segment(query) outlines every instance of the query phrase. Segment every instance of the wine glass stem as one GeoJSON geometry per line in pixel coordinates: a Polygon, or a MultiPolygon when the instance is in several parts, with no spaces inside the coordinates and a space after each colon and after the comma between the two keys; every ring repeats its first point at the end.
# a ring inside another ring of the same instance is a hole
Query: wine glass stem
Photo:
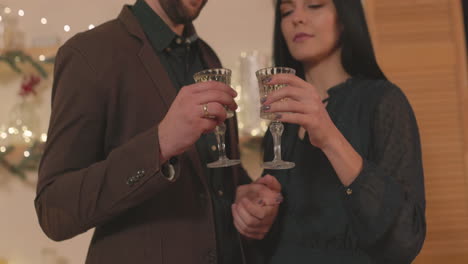
{"type": "Polygon", "coordinates": [[[226,160],[228,159],[226,155],[225,144],[225,139],[226,125],[223,123],[215,127],[215,133],[217,141],[218,146],[219,160],[226,160]]]}
{"type": "Polygon", "coordinates": [[[274,145],[274,160],[272,161],[280,161],[282,160],[281,153],[281,137],[284,130],[284,126],[281,122],[277,121],[273,121],[270,125],[270,132],[272,133],[274,145]]]}

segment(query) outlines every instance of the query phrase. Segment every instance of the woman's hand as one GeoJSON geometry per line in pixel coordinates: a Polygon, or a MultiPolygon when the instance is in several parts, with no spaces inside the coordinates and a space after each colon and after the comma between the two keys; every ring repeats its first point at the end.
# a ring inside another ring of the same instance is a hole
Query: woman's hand
{"type": "Polygon", "coordinates": [[[277,113],[277,119],[282,122],[298,124],[307,130],[311,144],[322,149],[326,147],[337,134],[338,130],[332,121],[316,88],[312,85],[296,76],[291,74],[279,74],[272,77],[270,81],[264,84],[272,85],[275,84],[285,84],[286,86],[276,91],[269,94],[265,102],[263,102],[262,111],[272,113],[277,113]]]}

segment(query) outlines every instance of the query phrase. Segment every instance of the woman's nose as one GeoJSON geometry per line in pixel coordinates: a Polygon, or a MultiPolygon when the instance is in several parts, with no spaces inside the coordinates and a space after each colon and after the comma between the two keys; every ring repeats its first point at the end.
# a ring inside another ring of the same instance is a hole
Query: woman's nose
{"type": "Polygon", "coordinates": [[[292,14],[291,13],[292,18],[292,22],[296,25],[300,24],[304,24],[306,21],[306,15],[304,10],[300,8],[296,8],[292,14]]]}

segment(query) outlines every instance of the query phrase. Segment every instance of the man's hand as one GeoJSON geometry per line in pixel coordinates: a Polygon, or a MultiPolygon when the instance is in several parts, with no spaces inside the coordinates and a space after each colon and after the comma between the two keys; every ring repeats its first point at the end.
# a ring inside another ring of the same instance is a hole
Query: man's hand
{"type": "Polygon", "coordinates": [[[165,117],[158,126],[159,134],[158,133],[160,149],[161,160],[164,161],[169,159],[184,152],[198,140],[202,133],[206,133],[211,131],[219,124],[225,121],[226,117],[226,111],[224,105],[233,110],[237,110],[237,105],[233,99],[238,95],[232,88],[227,85],[220,82],[204,82],[182,87],[165,117]],[[206,118],[203,106],[206,104],[209,115],[214,118],[206,118]]]}
{"type": "Polygon", "coordinates": [[[236,200],[232,207],[232,211],[235,227],[244,237],[252,239],[260,240],[264,238],[269,231],[277,216],[279,205],[282,202],[283,198],[281,194],[281,185],[274,176],[266,175],[253,183],[246,185],[238,186],[236,194],[236,200]]]}

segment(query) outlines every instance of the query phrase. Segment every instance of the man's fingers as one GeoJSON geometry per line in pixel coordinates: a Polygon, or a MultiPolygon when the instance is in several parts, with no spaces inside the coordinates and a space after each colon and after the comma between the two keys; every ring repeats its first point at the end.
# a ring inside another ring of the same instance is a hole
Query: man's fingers
{"type": "Polygon", "coordinates": [[[201,105],[204,104],[211,102],[216,102],[223,105],[236,105],[234,98],[229,94],[225,92],[221,91],[213,90],[211,90],[206,92],[198,94],[196,98],[193,98],[194,102],[201,105]]]}
{"type": "Polygon", "coordinates": [[[248,231],[263,233],[268,231],[275,217],[278,210],[278,205],[274,206],[262,206],[253,203],[247,199],[243,199],[239,204],[235,204],[239,215],[248,228],[252,228],[248,231]]]}
{"type": "Polygon", "coordinates": [[[234,220],[235,225],[239,232],[245,236],[247,236],[253,238],[259,237],[264,235],[264,233],[260,232],[257,231],[257,229],[249,227],[247,223],[244,221],[242,216],[241,215],[240,209],[238,205],[234,204],[232,206],[232,212],[234,220]]]}
{"type": "MultiPolygon", "coordinates": [[[[247,198],[254,203],[262,205],[276,205],[282,202],[283,198],[280,192],[274,191],[266,186],[268,185],[255,182],[247,185],[239,186],[236,195],[236,202],[240,201],[243,198],[247,198]]],[[[272,187],[278,189],[277,185],[272,187]]]]}
{"type": "Polygon", "coordinates": [[[263,222],[261,222],[265,217],[265,213],[264,206],[259,203],[254,204],[251,200],[245,198],[243,199],[242,199],[238,205],[239,211],[242,215],[243,219],[247,220],[246,223],[250,226],[258,226],[263,222]]]}
{"type": "Polygon", "coordinates": [[[215,102],[211,102],[206,104],[206,108],[202,105],[200,105],[200,109],[199,111],[202,118],[216,119],[225,121],[224,120],[226,119],[227,115],[225,108],[220,104],[215,102]],[[204,112],[206,111],[207,113],[204,112]]]}
{"type": "Polygon", "coordinates": [[[277,192],[281,192],[281,185],[277,179],[275,177],[268,174],[264,176],[258,179],[257,179],[256,183],[262,184],[269,188],[270,189],[277,192]]]}
{"type": "Polygon", "coordinates": [[[260,234],[257,234],[249,233],[243,230],[242,227],[240,227],[238,222],[234,221],[234,225],[235,227],[241,235],[245,237],[250,239],[261,240],[264,238],[264,235],[260,234]]]}
{"type": "Polygon", "coordinates": [[[234,89],[227,85],[221,82],[211,81],[207,81],[209,82],[205,82],[195,83],[195,84],[183,87],[183,89],[190,89],[191,92],[196,93],[202,93],[211,90],[215,90],[222,91],[228,93],[233,97],[237,97],[237,93],[234,89]]]}
{"type": "Polygon", "coordinates": [[[205,134],[208,131],[212,131],[216,126],[218,122],[217,119],[212,119],[204,118],[199,120],[198,126],[199,126],[201,131],[204,131],[205,134]]]}
{"type": "Polygon", "coordinates": [[[256,204],[261,205],[276,205],[280,204],[283,200],[283,196],[278,192],[270,190],[269,188],[262,184],[256,183],[249,184],[244,186],[246,187],[239,189],[236,195],[236,203],[238,203],[241,199],[246,198],[256,204]]]}
{"type": "Polygon", "coordinates": [[[233,215],[234,219],[238,222],[239,227],[241,227],[244,232],[256,234],[260,234],[259,229],[253,226],[252,222],[255,222],[256,225],[258,225],[262,222],[258,221],[258,219],[254,219],[254,217],[246,215],[246,211],[242,208],[242,206],[235,204],[234,203],[232,207],[233,209],[233,215]]]}

